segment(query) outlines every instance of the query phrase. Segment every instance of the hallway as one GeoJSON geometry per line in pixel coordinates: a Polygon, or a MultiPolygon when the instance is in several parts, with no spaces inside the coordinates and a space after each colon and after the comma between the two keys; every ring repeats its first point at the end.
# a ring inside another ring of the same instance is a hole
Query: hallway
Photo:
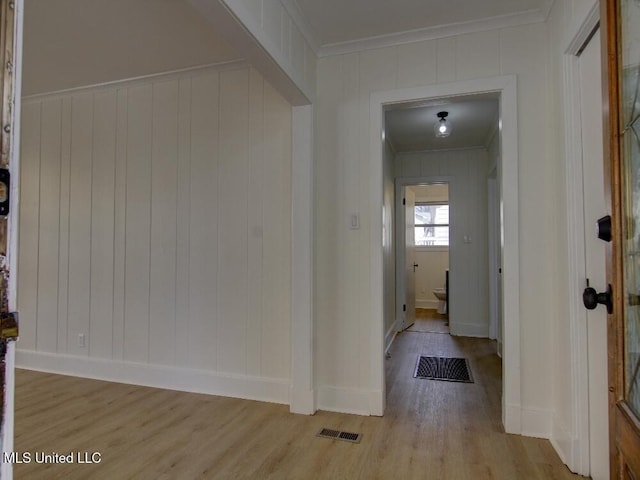
{"type": "Polygon", "coordinates": [[[14,465],[16,479],[214,479],[338,479],[342,478],[375,479],[537,479],[541,480],[583,478],[570,473],[561,462],[548,441],[503,434],[500,419],[500,382],[501,366],[492,341],[474,338],[456,338],[446,334],[407,331],[398,335],[391,349],[387,365],[388,402],[384,418],[368,417],[320,411],[314,416],[291,415],[286,406],[266,403],[127,385],[21,370],[17,371],[16,404],[16,452],[101,452],[101,463],[90,465],[31,464],[14,465]],[[422,354],[468,357],[475,384],[413,379],[417,355],[422,354]],[[324,427],[364,434],[360,444],[315,437],[316,433],[324,427]]]}

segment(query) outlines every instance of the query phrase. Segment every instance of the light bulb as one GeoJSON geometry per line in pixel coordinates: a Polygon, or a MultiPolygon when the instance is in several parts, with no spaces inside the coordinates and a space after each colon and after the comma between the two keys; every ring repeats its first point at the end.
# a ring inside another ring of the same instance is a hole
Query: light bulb
{"type": "Polygon", "coordinates": [[[451,125],[446,118],[449,112],[444,111],[438,113],[437,116],[439,118],[438,122],[434,124],[434,132],[436,136],[440,138],[447,137],[451,134],[451,125]]]}

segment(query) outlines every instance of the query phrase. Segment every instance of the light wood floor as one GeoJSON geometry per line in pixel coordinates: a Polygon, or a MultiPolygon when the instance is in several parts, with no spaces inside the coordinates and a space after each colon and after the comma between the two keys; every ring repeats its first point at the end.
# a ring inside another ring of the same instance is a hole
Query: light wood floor
{"type": "Polygon", "coordinates": [[[416,308],[415,323],[408,328],[407,331],[431,333],[449,333],[448,315],[442,314],[438,314],[436,310],[432,309],[428,309],[416,308]]]}
{"type": "Polygon", "coordinates": [[[459,479],[542,480],[582,478],[571,474],[561,462],[548,441],[504,434],[500,423],[500,378],[501,366],[492,341],[408,331],[397,336],[387,363],[388,408],[382,418],[319,412],[313,416],[290,415],[287,406],[110,383],[22,370],[17,371],[15,451],[20,452],[101,452],[102,462],[96,465],[27,464],[15,465],[15,478],[19,480],[58,479],[180,479],[362,479],[459,479]],[[475,383],[471,384],[414,379],[413,373],[418,354],[463,356],[469,359],[475,383]],[[361,444],[354,444],[314,436],[323,427],[363,433],[361,444]]]}

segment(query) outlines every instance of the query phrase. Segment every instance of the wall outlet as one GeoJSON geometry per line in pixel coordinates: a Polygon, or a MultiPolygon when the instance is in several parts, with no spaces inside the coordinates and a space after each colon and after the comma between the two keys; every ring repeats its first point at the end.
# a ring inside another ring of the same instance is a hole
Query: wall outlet
{"type": "Polygon", "coordinates": [[[83,348],[85,347],[85,335],[81,333],[81,334],[78,335],[78,347],[83,348]]]}

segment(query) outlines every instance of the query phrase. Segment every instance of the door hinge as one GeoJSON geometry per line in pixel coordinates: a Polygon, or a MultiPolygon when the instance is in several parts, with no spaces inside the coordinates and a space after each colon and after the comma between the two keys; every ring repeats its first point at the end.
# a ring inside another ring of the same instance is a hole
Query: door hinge
{"type": "Polygon", "coordinates": [[[406,205],[406,198],[403,198],[402,204],[405,205],[406,205]]]}
{"type": "Polygon", "coordinates": [[[406,312],[406,304],[403,304],[403,312],[406,312]]]}

